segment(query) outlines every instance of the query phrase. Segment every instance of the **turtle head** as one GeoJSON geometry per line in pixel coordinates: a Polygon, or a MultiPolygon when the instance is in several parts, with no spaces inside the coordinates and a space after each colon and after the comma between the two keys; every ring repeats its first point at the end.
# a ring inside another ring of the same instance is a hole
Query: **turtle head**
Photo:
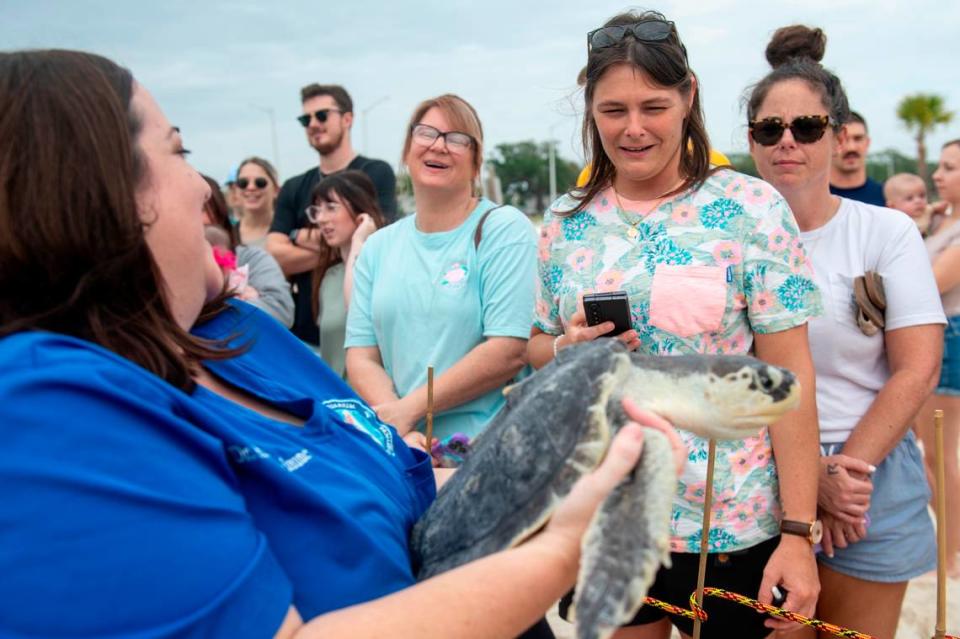
{"type": "Polygon", "coordinates": [[[735,439],[756,435],[760,428],[772,424],[798,405],[801,391],[799,382],[790,371],[747,356],[711,356],[649,357],[633,356],[634,374],[624,394],[634,398],[639,404],[671,421],[674,425],[706,438],[735,439]]]}

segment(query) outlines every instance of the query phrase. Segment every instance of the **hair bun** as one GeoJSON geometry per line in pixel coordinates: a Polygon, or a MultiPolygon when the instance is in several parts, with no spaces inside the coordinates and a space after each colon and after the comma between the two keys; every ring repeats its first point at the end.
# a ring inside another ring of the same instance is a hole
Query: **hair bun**
{"type": "Polygon", "coordinates": [[[820,28],[811,28],[804,25],[792,25],[777,29],[773,35],[765,51],[765,56],[771,67],[776,68],[794,58],[809,58],[816,62],[820,62],[825,52],[826,42],[826,36],[820,28]]]}

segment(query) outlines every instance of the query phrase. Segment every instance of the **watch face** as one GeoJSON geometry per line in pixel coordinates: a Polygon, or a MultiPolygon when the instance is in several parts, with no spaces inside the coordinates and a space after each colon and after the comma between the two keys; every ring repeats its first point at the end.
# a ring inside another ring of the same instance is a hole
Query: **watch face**
{"type": "Polygon", "coordinates": [[[813,545],[817,544],[821,542],[823,534],[823,529],[822,522],[818,519],[813,522],[810,529],[810,540],[813,545]]]}

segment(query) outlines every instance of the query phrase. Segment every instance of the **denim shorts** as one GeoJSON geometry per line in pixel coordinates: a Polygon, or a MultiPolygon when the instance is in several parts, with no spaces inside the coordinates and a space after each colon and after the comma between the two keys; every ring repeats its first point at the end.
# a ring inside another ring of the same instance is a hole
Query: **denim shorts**
{"type": "MultiPolygon", "coordinates": [[[[933,523],[927,507],[931,495],[924,469],[923,461],[912,431],[908,433],[879,465],[873,476],[873,490],[868,516],[867,534],[865,538],[844,548],[836,548],[833,559],[820,552],[817,558],[825,566],[840,573],[867,581],[888,583],[903,582],[934,569],[936,565],[936,544],[933,523]]],[[[842,452],[842,444],[821,444],[822,454],[829,455],[842,452]]]]}
{"type": "Polygon", "coordinates": [[[940,379],[937,387],[934,392],[941,395],[960,396],[960,316],[952,316],[947,319],[947,324],[945,328],[942,364],[940,379]]]}

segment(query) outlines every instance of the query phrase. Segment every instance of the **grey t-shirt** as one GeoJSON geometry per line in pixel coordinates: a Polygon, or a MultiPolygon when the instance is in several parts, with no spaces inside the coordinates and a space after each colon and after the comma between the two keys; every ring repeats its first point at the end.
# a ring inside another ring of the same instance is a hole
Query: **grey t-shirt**
{"type": "Polygon", "coordinates": [[[239,244],[236,248],[237,266],[249,265],[248,285],[259,292],[259,298],[250,302],[277,320],[288,328],[293,324],[294,314],[294,304],[289,284],[275,258],[260,247],[239,244]]]}

